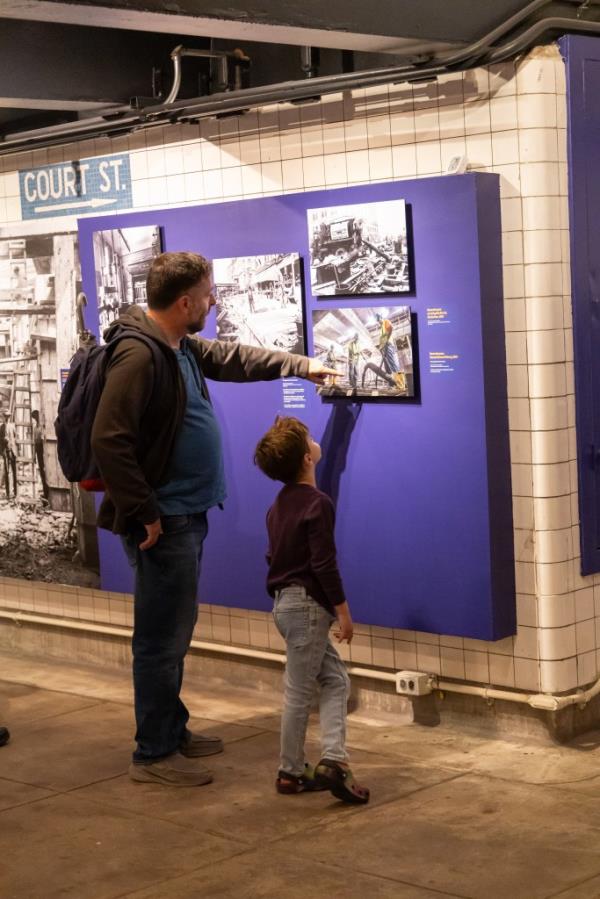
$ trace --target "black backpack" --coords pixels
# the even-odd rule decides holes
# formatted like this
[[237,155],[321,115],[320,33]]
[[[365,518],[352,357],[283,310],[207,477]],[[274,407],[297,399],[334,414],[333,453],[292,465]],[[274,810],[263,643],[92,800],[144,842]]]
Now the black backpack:
[[78,482],[86,489],[103,489],[99,471],[91,450],[91,435],[96,413],[105,381],[107,367],[113,352],[120,341],[125,338],[133,338],[141,341],[151,348],[156,365],[156,358],[161,352],[155,341],[136,330],[123,328],[111,341],[99,346],[94,338],[78,349],[72,358],[69,373],[63,388],[54,425],[57,439],[58,461],[66,479],[71,482]]

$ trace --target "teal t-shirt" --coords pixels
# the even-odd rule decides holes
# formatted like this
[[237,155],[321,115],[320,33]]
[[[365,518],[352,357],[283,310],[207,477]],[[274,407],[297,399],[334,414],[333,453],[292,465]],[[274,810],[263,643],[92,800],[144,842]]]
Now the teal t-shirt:
[[193,514],[203,512],[225,500],[226,490],[220,429],[210,402],[202,394],[202,382],[198,366],[184,339],[181,349],[175,351],[187,392],[187,400],[183,423],[176,442],[168,473],[168,481],[156,491],[161,515]]

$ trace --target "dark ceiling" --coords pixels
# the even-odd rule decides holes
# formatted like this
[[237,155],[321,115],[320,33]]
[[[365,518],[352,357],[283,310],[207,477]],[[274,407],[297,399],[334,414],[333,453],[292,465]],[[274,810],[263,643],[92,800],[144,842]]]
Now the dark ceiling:
[[[56,0],[1,0],[0,11],[0,141],[15,133],[92,116],[100,109],[131,104],[135,108],[163,102],[173,82],[173,65],[169,55],[176,45],[230,51],[239,46],[253,59],[250,68],[243,71],[244,87],[305,79],[299,47],[321,48],[312,54],[312,75],[327,75],[436,59],[477,40],[520,11],[529,10],[527,21],[515,23],[510,36],[539,18],[550,15],[596,21],[600,20],[600,0],[492,0],[379,0],[369,3],[346,0],[307,0],[287,5],[278,0],[231,0],[223,7],[204,0],[121,0],[81,3]],[[183,81],[177,99],[204,96],[218,92],[214,61],[191,59],[182,62]]]

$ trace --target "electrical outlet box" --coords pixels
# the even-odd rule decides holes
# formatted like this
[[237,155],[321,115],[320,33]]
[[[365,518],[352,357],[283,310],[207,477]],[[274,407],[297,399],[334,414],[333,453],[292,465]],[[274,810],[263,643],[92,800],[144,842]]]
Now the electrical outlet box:
[[456,155],[450,159],[444,174],[451,175],[463,174],[467,170],[468,162],[466,155]]
[[432,693],[432,679],[431,675],[422,672],[406,670],[396,672],[396,687],[397,693],[412,696],[422,696]]

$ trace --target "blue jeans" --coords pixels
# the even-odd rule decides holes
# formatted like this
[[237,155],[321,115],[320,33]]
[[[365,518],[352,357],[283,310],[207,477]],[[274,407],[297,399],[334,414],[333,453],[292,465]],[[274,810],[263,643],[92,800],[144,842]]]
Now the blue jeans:
[[304,772],[304,744],[311,704],[318,688],[321,736],[321,756],[343,762],[347,760],[345,740],[347,706],[350,684],[344,663],[329,639],[329,630],[334,617],[307,595],[304,587],[290,586],[278,592],[274,605],[273,613],[276,626],[286,642],[287,652],[284,704],[281,729],[281,751],[280,770],[298,776]]
[[137,748],[133,755],[134,762],[145,763],[158,760],[176,752],[185,734],[189,713],[180,697],[184,668],[184,659],[189,647],[197,617],[197,591],[203,543],[208,530],[206,513],[189,515],[164,516],[161,520],[163,532],[156,544],[148,550],[140,550],[139,545],[145,538],[145,530],[141,524],[121,539],[129,560],[135,571],[135,592],[133,648],[133,674]]

